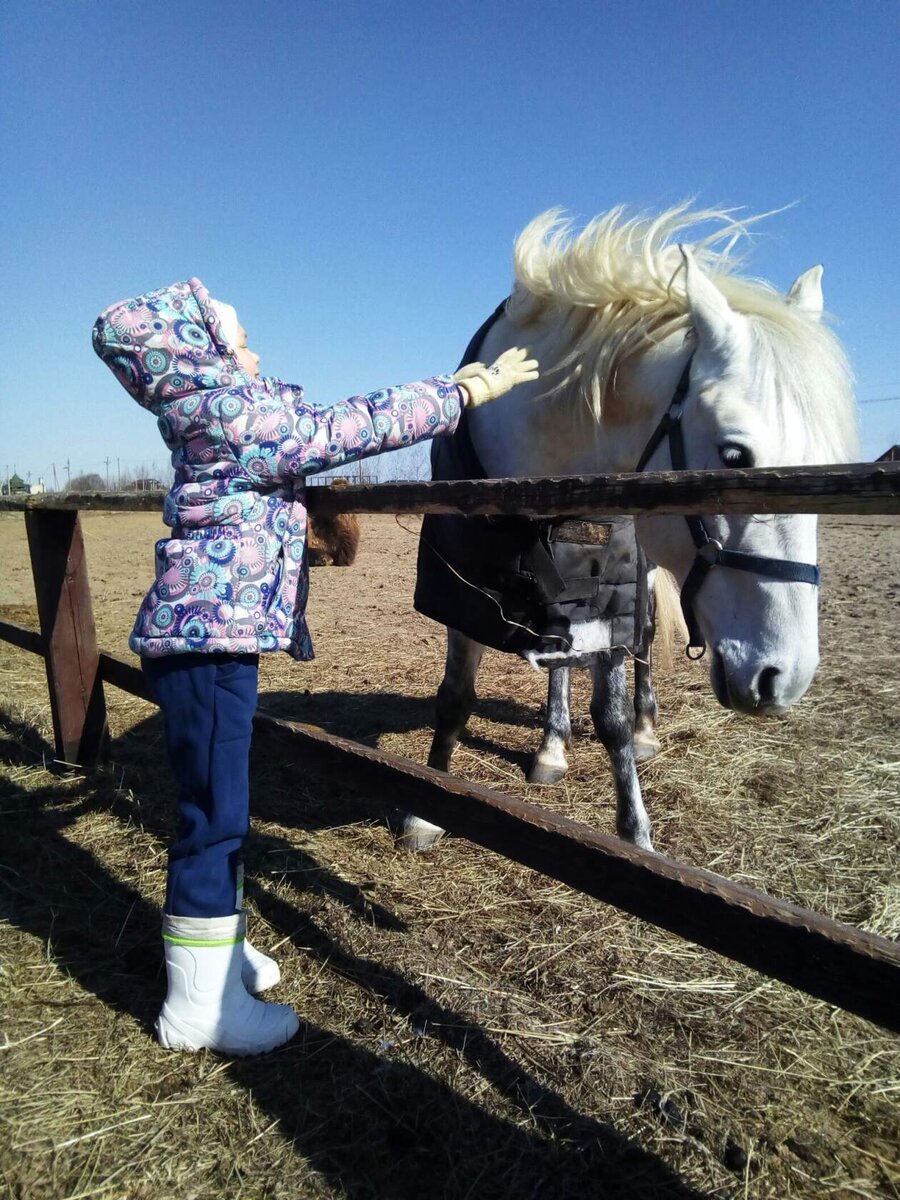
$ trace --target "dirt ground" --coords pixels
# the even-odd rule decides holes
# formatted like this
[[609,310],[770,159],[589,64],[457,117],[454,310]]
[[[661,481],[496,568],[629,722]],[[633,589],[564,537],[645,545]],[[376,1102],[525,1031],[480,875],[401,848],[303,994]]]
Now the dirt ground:
[[[451,1198],[868,1197],[900,1195],[897,1041],[877,1028],[651,927],[457,838],[420,857],[396,852],[384,822],[392,797],[357,794],[350,779],[323,775],[302,764],[254,760],[254,828],[246,861],[253,941],[280,959],[284,978],[274,997],[297,1008],[302,1029],[292,1044],[258,1061],[170,1055],[154,1043],[151,1029],[164,989],[158,931],[171,791],[158,718],[150,705],[109,688],[112,761],[93,777],[54,774],[44,670],[36,657],[0,644],[0,1192],[18,1200],[219,1196],[393,1200]],[[717,707],[703,665],[679,661],[659,678],[661,755],[640,770],[658,850],[887,936],[900,937],[897,626],[900,529],[894,519],[871,517],[822,521],[822,666],[810,694],[784,719],[753,722]],[[319,657],[304,667],[281,655],[265,657],[261,673],[264,707],[424,761],[443,656],[443,632],[411,610],[417,519],[366,516],[357,566],[313,571],[310,619]],[[489,653],[480,674],[478,707],[452,765],[457,773],[611,831],[614,802],[604,752],[587,730],[587,678],[575,678],[576,739],[568,778],[554,788],[526,789],[522,771],[536,744],[545,680],[516,659]],[[162,528],[156,515],[83,515],[100,645],[121,653],[152,568],[152,543]],[[35,625],[36,615],[22,518],[0,516],[0,618]]]

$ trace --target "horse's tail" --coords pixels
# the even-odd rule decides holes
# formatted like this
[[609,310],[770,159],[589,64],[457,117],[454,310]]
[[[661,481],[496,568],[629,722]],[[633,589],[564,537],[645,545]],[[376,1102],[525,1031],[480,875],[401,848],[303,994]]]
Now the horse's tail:
[[656,629],[653,649],[654,665],[665,670],[671,670],[674,662],[674,649],[676,645],[685,645],[689,639],[681,609],[678,589],[674,579],[668,571],[657,566],[654,586],[656,610]]

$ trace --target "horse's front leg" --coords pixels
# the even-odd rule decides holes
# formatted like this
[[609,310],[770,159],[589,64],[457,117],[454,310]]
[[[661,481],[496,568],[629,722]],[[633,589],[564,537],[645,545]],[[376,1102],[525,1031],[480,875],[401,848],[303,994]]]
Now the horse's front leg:
[[561,666],[549,670],[547,709],[543,739],[527,774],[527,782],[538,784],[554,784],[560,781],[569,770],[565,752],[571,743],[570,700],[570,667]]
[[653,690],[651,670],[653,644],[656,626],[656,597],[654,585],[655,567],[648,572],[647,600],[644,612],[639,614],[641,634],[635,657],[634,668],[635,689],[634,694],[634,750],[637,761],[647,761],[659,754],[660,744],[655,729],[658,712],[658,704]]
[[610,757],[616,792],[616,827],[618,835],[644,849],[653,849],[650,834],[650,823],[643,802],[637,773],[633,740],[633,712],[627,686],[624,653],[615,651],[596,655],[592,668],[593,678],[593,692],[590,711],[597,735]]
[[[444,678],[438,690],[436,702],[435,731],[426,765],[449,773],[451,756],[474,706],[476,698],[475,683],[478,668],[484,652],[484,646],[449,628]],[[425,850],[437,843],[445,832],[442,828],[415,816],[407,814],[402,819],[397,842],[405,848],[414,851]]]

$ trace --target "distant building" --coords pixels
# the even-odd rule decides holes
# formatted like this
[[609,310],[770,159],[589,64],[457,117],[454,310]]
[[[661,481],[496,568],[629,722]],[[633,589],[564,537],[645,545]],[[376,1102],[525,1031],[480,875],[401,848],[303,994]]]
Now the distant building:
[[32,483],[28,485],[29,493],[33,495],[44,494],[46,489],[43,479],[39,479],[36,483]]
[[123,484],[122,490],[128,492],[166,491],[167,490],[164,484],[158,480],[150,477],[145,477]]
[[900,461],[900,444],[895,444],[889,449],[875,460],[878,462],[885,462]]

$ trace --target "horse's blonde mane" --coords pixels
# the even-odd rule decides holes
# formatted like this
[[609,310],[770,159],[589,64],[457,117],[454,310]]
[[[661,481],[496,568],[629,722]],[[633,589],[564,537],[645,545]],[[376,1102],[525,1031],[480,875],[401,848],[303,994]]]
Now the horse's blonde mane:
[[[733,309],[749,318],[754,343],[753,384],[777,381],[779,401],[796,403],[810,438],[809,452],[829,462],[855,457],[859,446],[850,370],[839,342],[826,325],[810,317],[767,282],[735,274],[745,257],[737,252],[761,216],[739,219],[733,210],[695,209],[685,202],[656,216],[628,216],[621,205],[591,221],[579,234],[557,209],[545,212],[532,221],[517,239],[514,254],[516,283],[506,311],[511,321],[523,330],[541,323],[543,335],[551,337],[551,386],[554,393],[578,381],[578,392],[587,399],[595,419],[600,420],[620,364],[666,337],[690,328],[682,258],[677,242],[689,240],[698,265],[713,279]],[[713,227],[713,232],[691,240],[682,235],[703,225]]]

